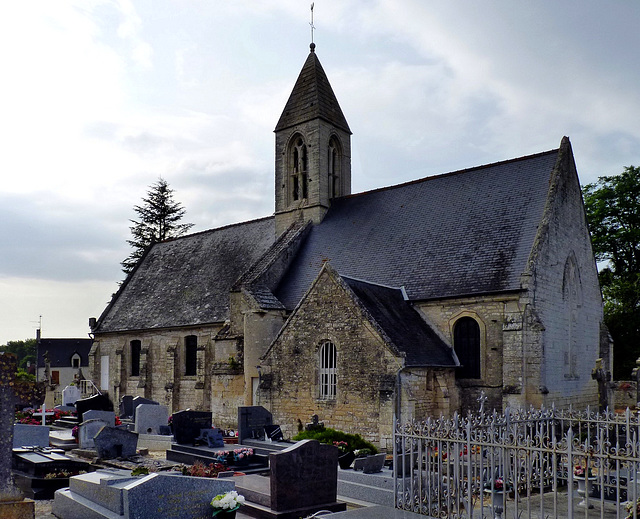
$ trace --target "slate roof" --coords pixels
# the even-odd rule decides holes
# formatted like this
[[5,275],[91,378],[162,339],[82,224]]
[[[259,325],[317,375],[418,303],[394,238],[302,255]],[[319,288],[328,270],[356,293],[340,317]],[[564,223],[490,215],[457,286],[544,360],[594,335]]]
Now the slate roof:
[[405,366],[425,366],[454,367],[459,365],[451,349],[431,328],[404,298],[401,289],[381,286],[346,277],[341,277],[352,290],[362,305],[399,351],[405,354]]
[[350,133],[349,127],[326,75],[315,52],[312,44],[311,51],[300,73],[275,129],[276,132],[314,119],[320,118]]
[[80,363],[81,367],[89,366],[88,357],[93,341],[90,337],[85,339],[71,338],[51,338],[49,339],[41,338],[37,346],[37,360],[36,364],[39,368],[45,366],[44,356],[45,352],[48,352],[51,367],[71,367],[71,357],[77,352],[81,359]]
[[229,291],[236,280],[269,249],[275,240],[275,222],[273,216],[186,236],[156,244],[148,252],[122,286],[97,323],[94,332],[107,332],[161,328],[222,322],[229,318]]
[[542,215],[549,188],[550,177],[558,156],[558,150],[433,177],[405,184],[341,198],[334,201],[321,224],[314,226],[292,265],[274,293],[289,311],[296,306],[327,260],[340,275],[389,286],[404,286],[410,300],[422,300],[518,290]]

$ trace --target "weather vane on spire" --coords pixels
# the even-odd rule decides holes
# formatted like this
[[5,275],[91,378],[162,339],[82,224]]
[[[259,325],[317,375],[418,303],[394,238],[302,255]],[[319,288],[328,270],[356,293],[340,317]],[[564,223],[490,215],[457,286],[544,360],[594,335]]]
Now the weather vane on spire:
[[313,22],[313,18],[314,2],[312,2],[311,5],[310,10],[311,8],[311,19],[310,23],[311,31],[311,42],[313,45],[314,41],[314,31],[315,27]]

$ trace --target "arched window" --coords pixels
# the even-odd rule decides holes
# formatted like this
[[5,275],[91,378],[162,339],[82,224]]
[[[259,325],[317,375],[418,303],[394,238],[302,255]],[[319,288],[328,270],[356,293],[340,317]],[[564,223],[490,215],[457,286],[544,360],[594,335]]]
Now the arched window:
[[341,196],[340,173],[341,160],[338,142],[335,137],[332,137],[329,142],[328,153],[328,191],[329,199],[332,199]]
[[563,361],[565,378],[578,378],[578,369],[577,369],[579,350],[579,340],[581,328],[581,318],[582,294],[579,271],[573,252],[568,258],[565,263],[563,278],[563,297],[564,315],[565,323],[563,328],[566,335],[563,346]]
[[75,352],[72,356],[71,360],[71,364],[72,368],[77,369],[79,369],[81,364],[81,357],[80,357],[79,353]]
[[308,168],[307,147],[302,137],[298,135],[293,142],[290,155],[291,187],[290,193],[293,201],[308,198]]
[[139,376],[140,372],[140,364],[141,344],[141,340],[134,340],[130,342],[131,362],[131,376]]
[[337,379],[336,364],[337,355],[335,345],[330,341],[325,341],[322,345],[319,352],[319,378],[320,384],[319,399],[332,400],[336,398]]
[[185,376],[195,376],[197,373],[196,369],[197,365],[197,336],[193,335],[185,336]]
[[476,379],[481,378],[480,347],[480,328],[476,320],[470,317],[462,317],[454,324],[454,349],[462,366],[456,370],[456,378],[469,378]]

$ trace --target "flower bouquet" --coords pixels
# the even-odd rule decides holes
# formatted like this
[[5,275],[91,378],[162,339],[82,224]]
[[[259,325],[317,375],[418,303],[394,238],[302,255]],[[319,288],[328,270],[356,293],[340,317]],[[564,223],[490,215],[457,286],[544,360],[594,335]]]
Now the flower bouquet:
[[591,478],[592,476],[592,472],[590,467],[583,467],[582,465],[578,465],[574,467],[574,476],[580,478]]
[[496,477],[493,481],[489,481],[485,483],[485,490],[491,490],[501,492],[505,491],[507,492],[511,490],[511,487],[509,483],[504,481],[504,477]]
[[245,501],[244,496],[240,495],[235,491],[230,491],[223,494],[219,494],[214,497],[211,502],[211,505],[214,509],[212,516],[215,517],[219,515],[223,516],[232,512],[234,516],[236,512]]

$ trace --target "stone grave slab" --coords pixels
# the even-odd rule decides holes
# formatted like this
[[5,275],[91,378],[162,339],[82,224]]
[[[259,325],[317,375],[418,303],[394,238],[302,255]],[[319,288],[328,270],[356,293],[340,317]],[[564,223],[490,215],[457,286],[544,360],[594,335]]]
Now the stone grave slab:
[[49,447],[49,436],[50,430],[49,426],[20,424],[13,424],[13,448],[25,446],[44,447]]
[[87,420],[80,424],[78,428],[78,441],[80,449],[91,449],[95,448],[94,438],[103,427],[109,426],[109,424],[102,420],[98,419],[90,419],[92,420]]
[[75,402],[79,424],[83,421],[83,415],[85,411],[93,410],[114,411],[113,404],[107,395],[98,394],[84,399],[80,399]]
[[135,416],[135,427],[134,431],[140,434],[151,434],[156,435],[160,434],[160,426],[167,426],[169,414],[167,406],[155,404],[140,404],[136,407]]
[[280,425],[265,425],[264,428],[266,438],[270,441],[283,441],[283,434]]
[[92,469],[88,463],[69,458],[62,454],[62,450],[46,448],[36,451],[20,448],[13,451],[14,478],[17,485],[27,497],[34,499],[52,499],[56,490],[68,486],[70,477]]
[[104,459],[127,458],[136,454],[137,450],[138,434],[123,429],[107,427],[103,427],[94,438],[94,442],[98,457]]
[[111,411],[93,410],[89,410],[84,413],[83,418],[84,422],[91,420],[99,420],[103,421],[107,425],[111,427],[115,427],[115,412]]
[[142,397],[138,396],[137,396],[132,399],[133,414],[132,418],[133,418],[135,422],[136,412],[136,410],[138,405],[146,404],[149,405],[159,405],[159,402]]
[[[212,512],[210,501],[215,495],[235,489],[235,483],[230,479],[203,478],[169,474],[155,473],[127,485],[124,489],[123,497],[125,505],[125,516],[130,518],[147,519],[155,519],[159,517],[170,519],[190,519],[194,517],[210,517]],[[185,502],[190,505],[185,508]]]
[[337,495],[338,463],[338,449],[331,445],[321,444],[315,440],[304,440],[278,453],[270,453],[270,491],[271,509],[279,512],[292,509],[298,509],[303,506],[312,508],[318,506],[328,506],[336,504]]
[[381,472],[384,466],[386,458],[386,454],[382,453],[380,454],[372,455],[362,458],[356,458],[353,468],[355,471],[362,470],[366,474]]
[[62,406],[71,406],[75,405],[75,402],[81,398],[81,392],[77,385],[68,385],[63,389],[62,394]]
[[201,429],[210,429],[212,426],[212,416],[211,412],[195,411],[179,411],[172,414],[172,423],[174,436],[177,443],[182,444],[193,444],[198,436],[200,436]]

